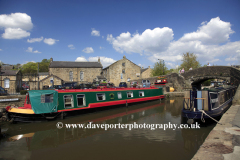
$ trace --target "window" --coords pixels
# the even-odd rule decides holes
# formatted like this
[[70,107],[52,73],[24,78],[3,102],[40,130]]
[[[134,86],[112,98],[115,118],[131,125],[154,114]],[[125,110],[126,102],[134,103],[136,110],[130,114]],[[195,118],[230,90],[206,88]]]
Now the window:
[[9,82],[10,80],[9,79],[5,79],[4,82],[4,88],[9,88],[10,86],[9,87]]
[[121,92],[118,92],[118,99],[122,99],[122,95]]
[[144,91],[139,91],[139,97],[144,97]]
[[105,94],[104,93],[101,93],[97,94],[97,101],[102,101],[106,99],[105,96]]
[[74,106],[73,101],[73,95],[64,95],[64,107],[67,108],[72,108]]
[[41,103],[53,103],[53,94],[43,94],[45,95],[41,95]]
[[125,69],[124,70],[123,68],[122,73],[125,73]]
[[125,66],[125,63],[122,63],[122,66]]
[[85,95],[77,95],[77,103],[78,107],[82,107],[86,106],[85,97]]
[[133,92],[127,92],[127,98],[129,98],[133,97]]
[[73,72],[71,70],[69,73],[69,81],[73,81]]
[[80,80],[83,81],[84,79],[84,72],[81,71],[80,74]]

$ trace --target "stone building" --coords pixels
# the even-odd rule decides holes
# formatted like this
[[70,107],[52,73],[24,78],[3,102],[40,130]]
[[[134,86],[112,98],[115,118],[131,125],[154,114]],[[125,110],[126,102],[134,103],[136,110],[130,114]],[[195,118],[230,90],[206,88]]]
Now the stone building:
[[39,83],[40,89],[43,89],[43,86],[47,86],[58,85],[62,85],[64,81],[60,78],[58,76],[52,75],[50,75],[45,78],[41,80],[40,81]]
[[102,64],[100,63],[100,59],[99,57],[98,62],[80,62],[60,61],[53,61],[52,57],[51,60],[49,67],[49,75],[53,75],[57,77],[63,81],[65,83],[73,82],[77,82],[79,84],[85,82],[93,82],[93,78],[94,80],[96,77],[101,75],[102,69]]
[[1,69],[0,72],[0,86],[2,86],[6,91],[7,89],[8,93],[15,93],[20,91],[22,83],[22,75],[20,70],[7,70]]
[[117,61],[107,67],[103,69],[103,71],[102,75],[107,78],[107,80],[113,83],[117,86],[118,86],[120,82],[128,82],[132,79],[139,79],[141,75],[141,67],[135,64],[129,60],[124,56],[123,55],[123,59]]
[[144,69],[142,66],[141,73],[141,78],[143,79],[151,77],[151,75],[152,69],[150,67],[149,65],[149,67]]

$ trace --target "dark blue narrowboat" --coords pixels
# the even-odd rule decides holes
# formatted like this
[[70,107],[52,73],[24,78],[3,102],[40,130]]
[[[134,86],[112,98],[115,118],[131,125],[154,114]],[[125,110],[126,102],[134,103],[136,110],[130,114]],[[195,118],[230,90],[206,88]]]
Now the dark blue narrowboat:
[[192,123],[196,120],[200,120],[200,119],[204,122],[205,120],[203,119],[207,119],[216,117],[220,116],[226,112],[231,105],[233,103],[231,103],[234,97],[237,87],[235,86],[225,85],[227,86],[222,85],[224,86],[210,88],[206,88],[202,90],[194,90],[186,91],[184,92],[184,96],[182,112],[182,116],[183,118],[187,118],[188,122]]

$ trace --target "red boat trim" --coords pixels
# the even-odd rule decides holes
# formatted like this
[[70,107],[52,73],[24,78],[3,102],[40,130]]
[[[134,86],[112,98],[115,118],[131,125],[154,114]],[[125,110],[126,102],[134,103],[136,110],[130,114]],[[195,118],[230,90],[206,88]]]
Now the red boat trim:
[[108,106],[118,105],[122,104],[131,103],[144,101],[153,100],[157,99],[164,98],[164,95],[159,96],[150,97],[142,98],[131,99],[121,100],[107,102],[95,103],[90,103],[88,107],[76,108],[61,110],[57,111],[60,112],[71,111],[85,109],[94,108]]
[[57,92],[62,93],[78,92],[99,92],[114,91],[119,91],[134,90],[147,90],[160,89],[155,87],[151,87],[149,88],[111,88],[95,89],[74,89],[60,90],[56,90]]

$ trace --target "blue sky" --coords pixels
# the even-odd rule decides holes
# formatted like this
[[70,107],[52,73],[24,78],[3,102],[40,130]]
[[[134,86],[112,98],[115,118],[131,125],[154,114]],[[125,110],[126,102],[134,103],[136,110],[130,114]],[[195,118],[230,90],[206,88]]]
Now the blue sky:
[[150,0],[79,0],[70,0],[66,1],[60,0],[0,0],[0,61],[10,64],[23,64],[32,61],[39,62],[43,59],[48,59],[52,57],[54,61],[97,61],[99,56],[104,67],[120,59],[125,55],[129,60],[142,67],[153,66],[159,59],[163,59],[169,69],[181,64],[182,54],[188,52],[195,53],[198,57],[198,59],[202,65],[209,63],[216,65],[225,65],[240,64],[240,0],[210,0],[206,1],[200,0],[168,0],[164,1]]

